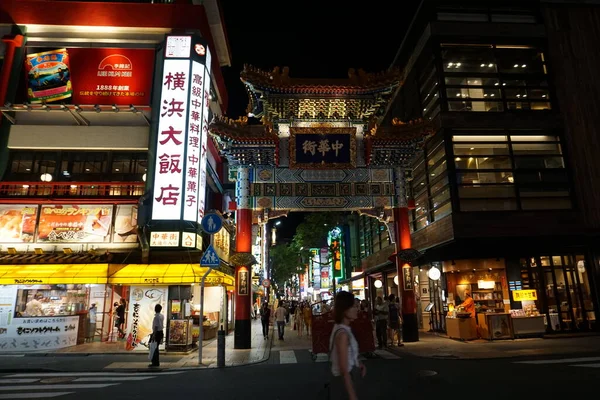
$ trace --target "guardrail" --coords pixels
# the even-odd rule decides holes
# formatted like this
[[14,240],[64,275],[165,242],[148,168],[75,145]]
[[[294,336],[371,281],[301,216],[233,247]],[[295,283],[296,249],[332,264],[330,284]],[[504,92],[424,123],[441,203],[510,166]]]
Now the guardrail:
[[145,182],[0,182],[0,198],[5,198],[46,197],[106,197],[139,197],[143,195],[145,190]]

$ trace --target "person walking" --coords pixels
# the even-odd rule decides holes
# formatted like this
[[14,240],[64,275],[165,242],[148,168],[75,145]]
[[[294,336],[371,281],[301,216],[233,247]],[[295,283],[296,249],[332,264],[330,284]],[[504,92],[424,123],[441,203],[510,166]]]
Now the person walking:
[[334,302],[333,315],[335,323],[330,338],[329,344],[331,367],[330,371],[332,376],[329,388],[329,395],[330,399],[342,399],[357,400],[361,397],[360,392],[362,380],[366,374],[366,368],[363,363],[359,360],[359,348],[358,343],[352,332],[350,323],[357,318],[358,312],[358,307],[354,301],[354,297],[351,293],[344,291],[337,292]]
[[304,321],[304,325],[306,328],[307,332],[307,336],[311,337],[312,313],[312,308],[309,302],[307,302],[304,307],[303,312]]
[[389,294],[389,313],[388,318],[389,334],[388,334],[392,347],[394,344],[394,337],[397,336],[397,346],[404,346],[401,342],[401,330],[400,311],[398,299],[394,294]]
[[156,367],[160,366],[159,357],[159,347],[163,340],[164,336],[164,315],[161,314],[162,308],[161,304],[156,304],[155,309],[155,315],[152,324],[152,335],[151,342],[157,343],[152,355],[150,367]]
[[124,339],[126,335],[123,329],[124,327],[125,319],[126,303],[125,299],[121,298],[120,300],[120,304],[117,306],[116,311],[117,318],[115,324],[118,330],[120,339]]
[[284,306],[283,302],[280,302],[275,312],[275,315],[278,331],[279,340],[284,340],[284,335],[286,320],[287,311],[285,307]]
[[387,323],[389,311],[389,307],[387,303],[383,301],[382,297],[378,296],[376,300],[375,312],[376,328],[376,334],[378,342],[378,348],[381,349],[384,347],[387,347]]
[[303,313],[303,309],[301,304],[295,307],[294,323],[297,330],[298,337],[302,336],[303,331],[304,327],[303,318],[304,320]]
[[270,321],[271,311],[267,302],[264,302],[260,311],[261,319],[262,329],[264,340],[268,340],[268,334]]
[[96,304],[92,303],[90,308],[88,312],[88,328],[86,337],[86,341],[91,342],[95,341],[94,340],[95,333],[96,329],[97,311]]

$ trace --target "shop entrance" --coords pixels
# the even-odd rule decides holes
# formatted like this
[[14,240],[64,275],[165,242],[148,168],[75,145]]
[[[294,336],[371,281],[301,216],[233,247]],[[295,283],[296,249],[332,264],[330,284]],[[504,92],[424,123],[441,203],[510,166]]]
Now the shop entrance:
[[521,276],[523,289],[537,289],[538,299],[533,301],[538,310],[544,310],[547,322],[547,328],[548,332],[583,331],[596,329],[596,321],[594,305],[592,299],[588,269],[583,255],[556,255],[554,256],[539,256],[521,259]]

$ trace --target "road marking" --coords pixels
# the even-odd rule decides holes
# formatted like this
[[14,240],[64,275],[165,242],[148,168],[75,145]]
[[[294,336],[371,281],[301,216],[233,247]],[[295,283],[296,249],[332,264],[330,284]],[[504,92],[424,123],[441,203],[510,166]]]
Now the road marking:
[[24,393],[4,394],[0,394],[0,399],[24,399],[45,398],[49,398],[62,396],[72,394],[75,392],[48,392],[46,393]]
[[16,391],[23,390],[52,390],[57,389],[61,390],[78,389],[88,389],[103,388],[111,386],[117,385],[117,383],[111,383],[107,384],[73,384],[67,385],[63,384],[51,385],[34,385],[18,386],[0,386],[0,391],[7,391],[12,390]]
[[86,377],[76,378],[73,382],[105,382],[107,381],[112,382],[135,381],[140,381],[154,378],[151,376],[140,377],[134,376],[128,377]]
[[39,381],[41,379],[29,379],[21,378],[17,378],[15,379],[0,379],[0,384],[13,383],[11,384],[18,383],[31,383]]
[[297,360],[295,354],[293,350],[290,350],[286,351],[281,351],[279,352],[280,358],[280,364],[293,364],[297,363]]
[[385,359],[400,359],[400,357],[386,350],[381,350],[377,349],[379,350],[375,350],[375,354],[379,356],[380,358]]
[[568,363],[587,362],[596,361],[600,361],[600,357],[586,357],[582,358],[569,358],[563,359],[543,360],[521,361],[517,361],[512,363],[525,364],[553,364]]
[[600,363],[595,363],[591,364],[583,364],[569,365],[572,367],[579,367],[596,368],[600,368]]
[[[122,372],[61,372],[59,373],[22,373],[7,375],[7,377],[15,378],[22,377],[65,377],[74,376],[78,377],[91,376],[127,376],[127,374]],[[184,371],[174,371],[170,372],[152,372],[134,373],[130,373],[130,376],[159,376],[180,374]]]
[[315,362],[328,362],[329,360],[329,358],[327,354],[317,354],[317,356],[315,360]]

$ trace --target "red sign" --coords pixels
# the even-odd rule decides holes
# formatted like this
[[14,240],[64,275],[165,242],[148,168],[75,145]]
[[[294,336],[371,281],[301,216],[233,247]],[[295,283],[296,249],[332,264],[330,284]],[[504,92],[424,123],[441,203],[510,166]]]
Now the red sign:
[[73,104],[124,105],[150,105],[155,56],[154,50],[134,49],[81,48],[68,48],[73,86]]

